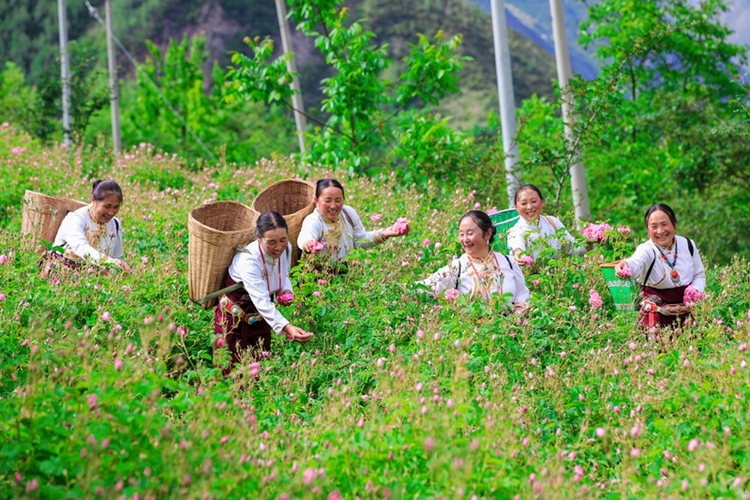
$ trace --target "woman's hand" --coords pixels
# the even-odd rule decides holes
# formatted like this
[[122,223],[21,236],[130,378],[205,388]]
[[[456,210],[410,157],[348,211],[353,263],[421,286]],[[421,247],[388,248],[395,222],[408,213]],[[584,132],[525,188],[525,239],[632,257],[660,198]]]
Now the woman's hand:
[[312,332],[307,332],[304,330],[291,324],[287,324],[284,328],[283,331],[287,339],[291,341],[292,340],[302,343],[306,343],[308,341],[312,338],[313,334]]
[[410,229],[410,228],[407,224],[405,232],[401,233],[393,229],[393,227],[389,227],[385,229],[382,231],[382,235],[386,238],[396,237],[401,236],[407,235]]
[[302,247],[302,250],[307,253],[311,253],[313,247],[314,241],[315,240],[309,240],[305,242]]
[[[626,260],[621,260],[614,266],[615,272],[617,277],[624,279],[630,277],[632,274]],[[626,268],[629,271],[625,271]]]
[[520,303],[514,303],[513,306],[513,313],[516,314],[522,314],[526,312],[529,308],[528,304],[527,304],[523,302],[518,302]]
[[112,262],[121,270],[130,273],[131,269],[129,265],[123,261],[119,259],[112,259]]
[[513,256],[519,266],[523,266],[527,263],[522,260],[522,250],[520,249],[515,249],[513,252]]

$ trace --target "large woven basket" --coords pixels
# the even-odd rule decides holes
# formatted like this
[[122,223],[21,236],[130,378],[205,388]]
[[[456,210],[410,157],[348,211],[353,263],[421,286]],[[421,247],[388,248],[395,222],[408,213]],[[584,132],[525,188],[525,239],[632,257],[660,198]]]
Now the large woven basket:
[[255,198],[251,207],[260,214],[269,210],[277,211],[284,217],[287,223],[289,240],[292,244],[292,266],[296,265],[300,255],[300,250],[297,246],[297,240],[305,217],[313,212],[314,208],[315,187],[307,182],[294,179],[287,179],[275,183],[262,190]]
[[[191,211],[188,218],[189,244],[188,278],[189,282],[189,296],[191,300],[196,301],[222,288],[222,281],[238,247],[243,247],[250,243],[255,237],[256,221],[259,214],[251,208],[238,202],[220,201],[200,206]],[[216,298],[201,305],[208,310],[216,305]]]
[[66,215],[86,205],[85,202],[43,194],[38,192],[28,190],[24,193],[22,216],[22,234],[31,234],[36,239],[40,239],[49,242],[53,242]]

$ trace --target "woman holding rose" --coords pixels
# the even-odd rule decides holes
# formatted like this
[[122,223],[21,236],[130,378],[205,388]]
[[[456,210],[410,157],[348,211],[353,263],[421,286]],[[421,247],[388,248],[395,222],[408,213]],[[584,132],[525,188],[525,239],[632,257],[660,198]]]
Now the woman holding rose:
[[[291,254],[291,245],[288,240],[286,220],[276,211],[268,211],[261,214],[256,223],[257,239],[242,249],[235,255],[225,278],[224,286],[228,287],[241,282],[243,287],[220,296],[215,313],[215,332],[223,335],[232,356],[232,364],[239,363],[244,350],[269,352],[271,348],[271,331],[285,335],[287,339],[305,343],[312,337],[312,333],[291,324],[278,310],[274,302],[284,305],[290,305],[294,299],[289,274]],[[231,372],[231,368],[224,370],[225,375]]]
[[640,324],[647,328],[661,326],[680,325],[690,317],[690,305],[701,298],[706,285],[705,270],[699,252],[692,240],[676,234],[677,219],[673,210],[666,204],[659,203],[653,205],[647,210],[644,220],[650,239],[639,246],[630,258],[620,261],[615,267],[616,275],[621,278],[633,277],[642,284],[642,294],[644,298],[641,308]]
[[328,178],[316,181],[315,210],[304,219],[297,242],[299,247],[306,253],[320,253],[335,260],[343,260],[353,248],[368,248],[385,242],[388,238],[401,236],[407,233],[409,228],[407,219],[399,219],[394,226],[374,231],[367,231],[364,227],[358,214],[352,207],[344,204],[344,188],[338,180]]

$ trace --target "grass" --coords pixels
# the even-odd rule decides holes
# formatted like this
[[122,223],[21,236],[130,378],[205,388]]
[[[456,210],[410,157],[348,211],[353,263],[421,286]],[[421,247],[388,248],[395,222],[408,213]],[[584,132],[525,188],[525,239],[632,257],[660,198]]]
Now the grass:
[[[750,274],[745,261],[710,269],[707,296],[695,309],[695,325],[680,336],[646,335],[637,328],[635,313],[614,312],[597,265],[631,251],[639,237],[598,247],[584,258],[551,261],[527,277],[533,296],[531,312],[523,317],[500,315],[499,305],[426,298],[413,283],[445,264],[456,251],[455,230],[460,216],[477,203],[486,208],[502,202],[478,199],[458,189],[449,200],[438,195],[437,185],[421,190],[395,185],[392,178],[365,179],[315,167],[308,171],[281,157],[251,166],[215,165],[192,172],[145,144],[112,161],[106,152],[40,146],[9,126],[0,130],[0,170],[3,180],[0,253],[9,259],[0,266],[0,489],[16,498],[498,498],[566,497],[691,498],[747,496],[749,434],[747,413]],[[367,222],[378,212],[385,224],[407,216],[413,231],[374,249],[354,251],[349,274],[327,278],[308,263],[295,273],[296,303],[282,310],[295,323],[316,333],[304,347],[275,336],[271,358],[262,362],[257,377],[248,363],[235,369],[236,378],[222,379],[219,366],[229,358],[224,348],[214,354],[213,314],[187,300],[187,213],[209,199],[234,199],[248,204],[265,185],[297,174],[312,180],[332,173],[346,186],[347,200]],[[106,277],[93,273],[57,282],[39,279],[37,243],[19,235],[23,189],[86,200],[94,178],[111,176],[123,186],[126,257],[134,272]],[[605,297],[604,307],[592,309],[588,301],[591,289]]]

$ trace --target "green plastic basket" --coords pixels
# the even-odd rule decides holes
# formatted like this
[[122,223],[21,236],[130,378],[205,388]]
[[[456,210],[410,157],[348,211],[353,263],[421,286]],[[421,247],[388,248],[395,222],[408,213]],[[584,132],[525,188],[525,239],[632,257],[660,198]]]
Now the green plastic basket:
[[515,208],[511,208],[496,212],[489,216],[497,230],[497,240],[492,247],[494,251],[505,253],[509,253],[506,236],[509,229],[514,226],[520,217],[518,212]]
[[636,285],[632,278],[622,279],[616,276],[615,270],[615,266],[619,261],[609,263],[600,265],[600,269],[606,283],[607,288],[609,291],[616,309],[626,311],[633,311],[637,308],[636,303],[638,299],[638,295]]

